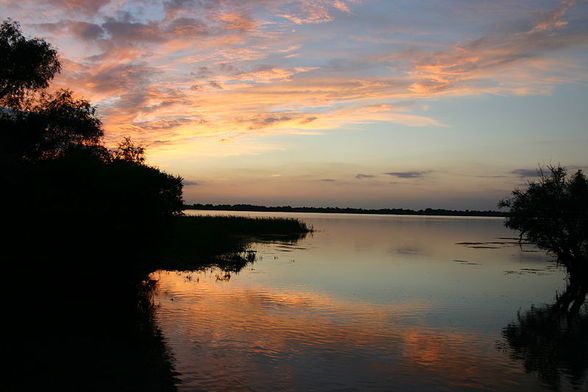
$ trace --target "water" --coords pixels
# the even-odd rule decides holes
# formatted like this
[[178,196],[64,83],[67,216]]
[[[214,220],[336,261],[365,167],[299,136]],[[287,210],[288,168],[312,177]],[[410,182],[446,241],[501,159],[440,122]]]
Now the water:
[[195,272],[156,272],[155,277],[159,280],[157,321],[172,352],[182,382],[178,389],[185,391],[267,391],[285,390],[316,391],[504,391],[585,390],[587,383],[566,377],[565,370],[556,368],[555,382],[543,373],[554,369],[525,369],[525,361],[516,356],[503,335],[503,328],[517,320],[517,314],[555,302],[556,293],[565,290],[565,275],[546,254],[528,245],[521,249],[512,238],[517,235],[503,227],[501,218],[428,217],[316,214],[192,212],[191,213],[297,217],[314,226],[316,232],[295,244],[263,243],[253,244],[259,260],[231,277],[215,269]]

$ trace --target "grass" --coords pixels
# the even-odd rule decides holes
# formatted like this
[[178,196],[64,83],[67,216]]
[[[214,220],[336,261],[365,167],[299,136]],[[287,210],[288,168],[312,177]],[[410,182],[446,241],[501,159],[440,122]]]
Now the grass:
[[210,266],[217,266],[230,271],[237,271],[250,262],[254,261],[255,256],[249,249],[252,242],[261,241],[296,242],[304,237],[314,229],[298,219],[286,218],[254,218],[234,216],[179,216],[174,219],[167,247],[159,269],[174,270],[183,270],[198,269]]
[[176,223],[183,229],[195,234],[202,234],[208,232],[221,233],[221,232],[234,235],[249,235],[294,236],[309,233],[312,229],[303,222],[297,219],[290,218],[262,217],[220,216],[179,216]]

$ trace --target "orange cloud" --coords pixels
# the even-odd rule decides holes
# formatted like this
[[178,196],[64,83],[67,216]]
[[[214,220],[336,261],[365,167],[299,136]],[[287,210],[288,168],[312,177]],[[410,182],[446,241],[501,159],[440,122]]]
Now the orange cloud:
[[[447,95],[512,94],[523,95],[549,92],[556,85],[586,79],[586,68],[572,59],[556,57],[562,50],[585,45],[588,33],[578,20],[568,20],[577,1],[563,1],[553,10],[531,14],[526,23],[489,33],[476,39],[463,39],[453,42],[428,40],[425,32],[398,27],[389,35],[371,37],[370,46],[354,31],[332,42],[342,30],[328,30],[338,17],[353,18],[353,8],[363,5],[358,1],[326,0],[270,0],[207,2],[204,8],[200,2],[189,0],[171,0],[164,3],[164,15],[141,19],[123,11],[126,3],[61,0],[57,6],[80,11],[64,19],[57,13],[35,27],[62,42],[75,41],[75,56],[69,56],[65,45],[64,74],[56,81],[59,87],[72,87],[98,105],[109,139],[115,140],[122,135],[131,134],[157,149],[212,136],[228,139],[251,134],[316,132],[378,121],[413,126],[435,127],[444,125],[422,112],[418,101]],[[403,42],[396,34],[408,31],[420,39]],[[312,34],[291,24],[312,24]],[[89,18],[83,9],[105,12]],[[23,0],[20,9],[35,5],[33,0]]]

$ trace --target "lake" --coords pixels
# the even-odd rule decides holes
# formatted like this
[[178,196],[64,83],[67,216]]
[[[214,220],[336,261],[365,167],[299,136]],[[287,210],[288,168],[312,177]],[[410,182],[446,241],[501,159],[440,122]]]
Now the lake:
[[[516,344],[533,345],[538,339],[528,339],[516,329],[518,318],[553,303],[566,286],[565,273],[551,257],[529,245],[519,246],[514,232],[503,227],[503,218],[480,218],[413,216],[189,211],[188,214],[295,217],[313,226],[316,231],[296,243],[265,242],[252,244],[258,260],[232,275],[215,269],[190,272],[154,272],[159,284],[155,299],[157,307],[156,319],[174,359],[181,382],[180,391],[507,391],[586,390],[587,381],[543,353],[537,358],[533,347],[521,350]],[[505,337],[505,328],[510,325],[516,333],[511,344]]]

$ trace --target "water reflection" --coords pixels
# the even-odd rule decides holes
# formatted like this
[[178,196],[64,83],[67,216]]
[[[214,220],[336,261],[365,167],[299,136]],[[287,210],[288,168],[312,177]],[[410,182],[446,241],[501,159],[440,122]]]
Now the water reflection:
[[554,290],[562,286],[564,274],[542,253],[523,253],[499,220],[394,217],[328,216],[305,214],[301,217],[317,229],[313,235],[297,243],[263,243],[254,246],[257,262],[223,280],[224,271],[217,269],[188,273],[159,272],[158,321],[176,358],[176,369],[181,375],[180,390],[370,390],[534,391],[548,388],[523,366],[522,356],[513,354],[515,345],[498,351],[504,328],[519,310],[550,301]]
[[[455,390],[506,390],[512,386],[512,377],[519,372],[516,365],[502,358],[501,353],[489,350],[494,344],[494,337],[456,329],[444,329],[423,325],[422,314],[432,309],[430,303],[418,302],[390,305],[376,305],[363,302],[345,301],[329,296],[305,291],[275,292],[262,287],[234,288],[229,291],[215,280],[213,270],[206,275],[198,273],[198,284],[193,284],[196,279],[172,273],[162,273],[158,276],[162,283],[160,321],[178,361],[177,366],[186,390],[307,390],[312,389],[333,390],[344,388],[351,390],[380,389],[393,385],[399,386],[399,390],[437,390],[440,384]],[[520,383],[516,390],[533,390]],[[511,378],[503,379],[496,377],[511,374]]]
[[516,321],[509,324],[503,331],[503,335],[509,346],[511,357],[523,361],[526,372],[536,373],[544,384],[557,391],[568,384],[575,390],[582,390],[586,387],[585,374],[588,364],[588,310],[584,305],[588,286],[571,281],[564,292],[558,296],[554,304],[531,308],[525,312],[519,313]]

